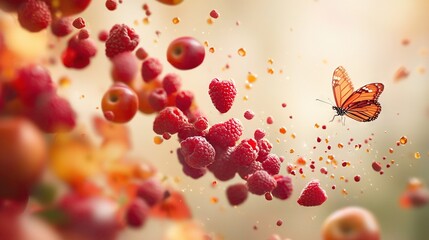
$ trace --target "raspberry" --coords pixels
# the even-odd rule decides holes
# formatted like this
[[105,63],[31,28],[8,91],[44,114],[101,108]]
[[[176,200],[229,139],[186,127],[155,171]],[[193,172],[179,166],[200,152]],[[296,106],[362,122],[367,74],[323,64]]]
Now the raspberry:
[[226,147],[230,147],[235,146],[236,141],[238,141],[241,136],[243,131],[243,127],[241,123],[238,119],[232,118],[225,122],[216,124],[211,127],[207,135],[207,140],[213,145],[226,148]]
[[87,29],[81,29],[78,34],[78,39],[81,40],[88,39],[90,37],[89,33]]
[[179,108],[173,107],[166,107],[158,113],[158,114],[155,118],[153,125],[153,129],[155,133],[161,135],[166,132],[172,134],[173,134],[177,133],[182,126],[187,123],[187,119],[183,112],[178,109]]
[[148,58],[143,62],[141,71],[142,77],[145,82],[149,82],[153,80],[159,76],[162,71],[162,65],[160,61],[156,58]]
[[254,112],[250,110],[246,110],[244,114],[244,117],[248,120],[254,119],[252,118],[255,116]]
[[159,111],[163,109],[164,109],[167,104],[167,95],[164,89],[160,88],[158,88],[154,90],[149,94],[148,99],[150,105],[155,111]]
[[235,163],[231,160],[230,156],[232,151],[234,150],[231,147],[226,149],[219,148],[215,149],[216,151],[215,159],[213,163],[212,164],[208,166],[208,170],[212,172],[213,174],[218,180],[225,181],[232,179],[235,175],[237,171],[237,167]]
[[38,32],[48,27],[51,22],[52,18],[50,10],[48,5],[44,1],[40,0],[27,0],[21,4],[18,10],[18,19],[21,26],[31,32]]
[[375,162],[375,160],[372,164],[372,167],[374,171],[379,172],[381,171],[382,167],[380,163],[379,162]]
[[139,43],[139,36],[135,33],[134,29],[130,28],[124,24],[115,24],[111,29],[109,33],[109,37],[107,39],[105,44],[106,46],[106,56],[111,58],[120,53],[128,51],[133,51]]
[[75,19],[72,24],[75,28],[80,29],[84,28],[86,24],[83,18],[81,17],[79,17]]
[[180,149],[181,148],[177,149],[177,154],[179,161],[180,162],[182,166],[182,170],[186,176],[188,176],[194,179],[198,179],[205,175],[207,171],[207,169],[206,168],[198,169],[190,167],[185,161],[185,159]]
[[203,137],[196,136],[194,137],[190,137],[184,140],[180,143],[181,147],[181,150],[187,164],[191,167],[199,169],[204,168],[214,162],[215,156],[215,150],[211,144]]
[[117,2],[114,0],[106,0],[105,5],[108,10],[113,11],[117,8]]
[[237,145],[231,155],[232,160],[236,163],[241,166],[248,166],[253,162],[255,161],[258,156],[259,149],[257,145],[257,142],[253,139],[245,139],[247,140],[242,140],[240,144]]
[[195,129],[196,129],[200,131],[203,131],[207,129],[208,127],[208,121],[206,117],[198,117],[194,123],[193,122]]
[[297,202],[302,206],[310,207],[311,206],[318,206],[322,204],[327,200],[327,196],[325,190],[322,189],[318,180],[311,180],[307,185],[302,191],[299,197]]
[[136,55],[139,60],[144,60],[148,57],[148,53],[141,47],[136,50]]
[[20,69],[17,74],[17,77],[13,83],[14,86],[20,98],[26,105],[31,106],[36,102],[37,97],[42,94],[55,92],[55,87],[50,75],[47,69],[39,65],[30,65]]
[[130,203],[126,211],[126,221],[128,226],[137,228],[141,227],[145,224],[146,220],[148,217],[150,209],[148,205],[142,199],[136,198]]
[[118,81],[123,82],[127,84],[131,83],[134,79],[138,71],[138,62],[135,56],[130,52],[124,52],[119,54],[118,54],[111,59],[112,61],[112,76],[115,81]]
[[254,136],[255,140],[259,141],[260,140],[265,137],[265,131],[261,129],[256,129],[254,133]]
[[263,169],[269,173],[271,175],[275,175],[279,173],[281,164],[280,160],[278,156],[274,154],[269,154],[266,158],[262,163],[262,165]]
[[67,100],[56,95],[51,93],[52,94],[46,94],[39,96],[34,106],[30,111],[30,118],[44,131],[48,133],[52,133],[60,131],[69,131],[75,127],[76,121],[76,115],[71,106]]
[[61,18],[53,20],[51,26],[51,31],[55,36],[59,37],[63,37],[71,33],[72,31],[71,19],[67,17],[63,17]]
[[68,47],[69,47],[76,51],[76,54],[81,57],[86,58],[94,57],[96,55],[97,49],[95,43],[95,42],[90,39],[79,39],[79,34],[76,34],[70,39],[68,43]]
[[285,200],[289,198],[292,194],[293,189],[292,180],[289,176],[277,176],[275,177],[277,184],[276,188],[274,188],[272,192],[271,192],[273,196],[279,199]]
[[248,166],[240,166],[237,170],[238,173],[242,179],[247,180],[249,176],[253,174],[254,173],[259,170],[263,170],[262,164],[259,162],[258,161],[254,161]]
[[181,79],[179,75],[172,73],[170,73],[164,76],[162,83],[163,87],[169,96],[170,95],[178,91],[181,87]]
[[259,140],[258,141],[259,152],[258,154],[257,161],[263,162],[266,158],[270,152],[272,148],[272,144],[266,139],[264,138]]
[[211,10],[210,12],[210,16],[215,19],[217,19],[219,17],[219,13],[215,10]]
[[209,86],[209,94],[212,102],[216,108],[220,113],[225,113],[229,111],[229,110],[232,106],[237,92],[233,81],[229,80],[225,80],[221,81],[216,78],[214,78],[211,82]]
[[232,206],[236,206],[241,204],[247,199],[248,195],[248,190],[246,185],[241,183],[237,183],[237,184],[232,185],[227,188],[226,193],[228,201]]
[[176,105],[180,110],[185,111],[189,109],[193,101],[194,97],[193,93],[192,92],[187,90],[182,90],[184,91],[179,91],[176,96],[175,101]]
[[101,30],[103,31],[100,31],[98,35],[98,39],[103,42],[104,42],[108,39],[109,33],[105,30]]
[[201,131],[195,128],[192,124],[188,123],[186,124],[185,124],[179,129],[178,133],[178,137],[180,141],[182,141],[190,137],[196,136],[200,136],[205,137],[206,133],[206,131]]
[[149,206],[152,206],[159,202],[163,199],[164,195],[165,189],[158,180],[157,180],[153,178],[146,180],[138,185],[137,192],[137,196],[144,200]]
[[267,192],[271,192],[276,186],[276,180],[265,171],[264,170],[260,170],[253,173],[255,174],[250,175],[247,181],[248,190],[252,193],[258,195],[263,195]]

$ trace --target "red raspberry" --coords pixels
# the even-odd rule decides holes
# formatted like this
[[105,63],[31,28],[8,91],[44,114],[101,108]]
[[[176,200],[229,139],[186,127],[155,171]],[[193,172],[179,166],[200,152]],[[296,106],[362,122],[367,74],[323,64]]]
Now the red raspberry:
[[112,76],[115,81],[125,82],[123,83],[130,84],[134,79],[138,71],[138,62],[135,56],[130,52],[125,52],[118,54],[111,59],[112,61]]
[[260,140],[265,137],[265,131],[261,129],[256,129],[254,133],[254,136],[255,140],[259,141]]
[[52,133],[62,131],[70,131],[75,127],[76,123],[76,115],[71,106],[67,100],[56,95],[51,93],[52,94],[46,94],[39,96],[34,106],[30,111],[30,118],[44,131],[48,133]]
[[193,93],[190,91],[186,90],[182,90],[177,93],[175,100],[176,105],[180,110],[185,111],[189,109],[193,101],[194,97]]
[[117,7],[117,2],[114,0],[106,0],[105,4],[106,8],[110,11],[114,11]]
[[179,108],[173,107],[167,107],[165,108],[159,112],[155,119],[153,124],[153,128],[154,132],[160,135],[161,135],[166,132],[172,134],[173,134],[177,133],[182,126],[187,123],[187,119],[183,112],[178,109]]
[[232,179],[235,175],[237,171],[237,167],[235,163],[231,160],[230,156],[233,149],[232,147],[225,149],[219,148],[215,149],[216,151],[215,159],[213,163],[212,164],[208,166],[208,170],[211,171],[216,178],[221,181],[226,181]]
[[194,179],[198,179],[205,175],[207,171],[207,169],[206,168],[198,169],[190,167],[185,161],[185,159],[180,149],[181,148],[177,149],[177,154],[179,161],[180,162],[182,166],[182,170],[185,175],[190,177]]
[[245,139],[247,140],[242,140],[240,144],[237,145],[231,155],[232,160],[237,164],[240,166],[248,166],[253,162],[255,161],[258,156],[259,148],[257,145],[257,142],[253,139]]
[[105,30],[101,30],[103,31],[100,31],[98,35],[98,39],[103,42],[104,42],[108,39],[109,33]]
[[152,206],[161,201],[162,201],[166,189],[162,186],[159,180],[153,178],[146,180],[138,185],[137,192],[137,196],[144,200],[149,206]]
[[79,38],[78,34],[76,34],[69,40],[68,44],[68,48],[69,47],[76,51],[76,54],[81,57],[86,58],[94,57],[96,54],[97,50],[96,45],[94,41],[90,39],[79,39]]
[[55,93],[55,87],[50,75],[47,69],[39,65],[30,65],[20,69],[17,73],[17,77],[13,83],[19,97],[27,106],[31,106],[35,104],[38,97],[43,94],[51,93]]
[[207,135],[207,138],[210,143],[216,146],[223,147],[225,147],[223,148],[235,146],[236,141],[238,141],[241,136],[243,131],[243,127],[241,123],[238,119],[232,118],[225,122],[216,124],[211,127]]
[[80,29],[84,28],[86,24],[83,18],[81,17],[79,17],[75,19],[72,24],[75,28]]
[[279,199],[285,200],[289,198],[292,194],[293,189],[292,180],[289,176],[277,176],[275,177],[277,184],[276,188],[274,188],[272,192],[271,192],[273,196]]
[[81,40],[87,39],[91,36],[90,35],[87,29],[81,29],[78,34],[78,38]]
[[130,204],[127,209],[126,212],[126,218],[127,224],[128,226],[137,228],[141,227],[145,224],[147,217],[148,219],[150,209],[148,205],[143,200],[139,198],[135,198]]
[[164,76],[162,83],[163,87],[169,96],[170,95],[178,91],[181,87],[181,79],[179,75],[172,73],[170,73]]
[[213,104],[220,113],[224,113],[228,112],[231,107],[232,107],[237,91],[235,87],[234,82],[230,80],[226,80],[220,81],[219,79],[215,78],[211,81],[211,82],[209,86],[209,94]]
[[259,152],[258,154],[257,161],[263,162],[266,158],[270,152],[272,148],[272,144],[266,139],[264,138],[259,140],[258,141]]
[[250,110],[246,110],[244,114],[244,117],[248,120],[254,119],[252,118],[256,115],[255,114],[254,112]]
[[71,23],[71,19],[67,17],[63,17],[61,18],[53,20],[51,26],[51,31],[55,36],[59,37],[63,37],[69,34],[73,31]]
[[48,27],[51,22],[52,18],[50,10],[48,5],[44,1],[40,0],[27,0],[21,4],[18,10],[18,19],[21,26],[31,32],[38,32]]
[[381,171],[382,167],[380,163],[379,162],[375,162],[375,160],[372,164],[372,167],[374,171],[379,172]]
[[215,10],[211,10],[210,12],[210,16],[215,19],[217,19],[219,17],[219,13]]
[[157,88],[150,93],[148,97],[148,101],[150,105],[155,111],[159,111],[163,109],[164,109],[167,104],[167,95],[164,89],[162,88]]
[[134,29],[130,28],[124,24],[115,24],[110,31],[109,36],[106,41],[106,56],[111,58],[120,53],[128,51],[133,51],[139,43],[139,36],[135,33]]
[[247,180],[249,176],[256,172],[256,171],[263,170],[263,168],[261,162],[255,161],[248,166],[240,166],[237,171],[241,178],[245,180]]
[[262,163],[262,165],[263,169],[269,173],[271,175],[275,175],[279,173],[281,164],[280,160],[278,156],[274,154],[269,154],[266,158]]
[[215,150],[211,144],[203,137],[196,136],[194,137],[190,137],[184,140],[180,144],[182,153],[185,159],[185,162],[191,167],[199,169],[204,168],[214,162],[215,156]]
[[195,128],[192,124],[188,123],[186,124],[185,124],[179,129],[178,133],[178,137],[180,141],[182,141],[190,137],[196,136],[200,136],[205,137],[207,133],[205,130],[201,131]]
[[143,62],[141,71],[142,77],[145,82],[149,82],[153,80],[159,76],[162,71],[163,68],[161,62],[156,58],[148,58]]
[[144,60],[148,57],[148,53],[146,52],[144,48],[141,47],[136,50],[136,55],[139,60]]
[[263,195],[268,192],[271,192],[276,186],[276,180],[265,171],[264,170],[261,170],[257,171],[248,177],[247,184],[249,192],[250,192],[257,195]]
[[203,131],[207,129],[208,127],[208,121],[206,117],[198,117],[194,123],[193,122],[195,129],[196,129],[200,131]]
[[327,196],[325,190],[323,190],[320,186],[319,180],[311,180],[307,185],[302,191],[299,197],[297,202],[302,206],[310,207],[311,206],[318,206],[322,204],[327,200]]
[[228,187],[226,191],[227,198],[230,204],[230,205],[235,206],[242,204],[247,198],[248,196],[248,189],[246,185],[241,183],[237,183]]

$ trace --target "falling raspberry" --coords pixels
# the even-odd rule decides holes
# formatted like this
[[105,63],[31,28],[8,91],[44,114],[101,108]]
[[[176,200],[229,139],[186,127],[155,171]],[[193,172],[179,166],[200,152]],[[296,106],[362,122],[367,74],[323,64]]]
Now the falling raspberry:
[[311,180],[307,185],[302,191],[297,202],[302,206],[309,207],[314,206],[318,206],[322,204],[327,200],[327,196],[325,191],[320,187],[320,184],[318,180]]
[[27,0],[21,4],[18,10],[18,20],[22,27],[31,32],[38,32],[48,27],[51,22],[52,18],[51,13],[49,7],[45,1],[37,0]]
[[289,176],[277,176],[275,177],[277,184],[276,188],[274,188],[272,192],[273,196],[279,199],[284,200],[288,199],[292,194],[293,189],[292,180]]
[[248,195],[248,189],[246,185],[241,183],[237,183],[239,184],[235,184],[228,187],[226,191],[228,201],[232,206],[236,206],[241,204],[247,199]]
[[271,192],[276,186],[276,180],[265,171],[264,170],[261,170],[257,171],[248,178],[247,183],[248,188],[251,193],[258,195],[263,195],[267,192]]
[[135,33],[134,29],[131,28],[124,24],[117,24],[112,27],[109,33],[109,35],[105,43],[106,47],[106,56],[111,58],[120,53],[127,51],[133,51],[139,43],[139,36]]
[[211,144],[203,137],[196,136],[194,137],[190,137],[181,142],[181,150],[187,164],[192,167],[197,169],[204,168],[211,164],[215,159],[215,150]]
[[216,78],[211,81],[211,82],[209,86],[209,94],[213,104],[220,113],[225,113],[229,111],[233,104],[235,97],[237,93],[234,82],[230,80],[226,80],[220,81],[220,80]]

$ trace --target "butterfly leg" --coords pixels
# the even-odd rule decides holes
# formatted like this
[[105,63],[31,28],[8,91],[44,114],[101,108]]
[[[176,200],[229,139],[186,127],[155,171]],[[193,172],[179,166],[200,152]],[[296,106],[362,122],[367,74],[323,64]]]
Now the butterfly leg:
[[331,118],[330,122],[333,122],[335,118],[336,117],[340,115],[334,115],[332,119]]

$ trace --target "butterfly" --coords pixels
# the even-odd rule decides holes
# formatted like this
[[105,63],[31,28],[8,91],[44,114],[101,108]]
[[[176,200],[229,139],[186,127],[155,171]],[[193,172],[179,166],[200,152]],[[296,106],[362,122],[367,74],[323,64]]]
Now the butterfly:
[[332,106],[336,113],[331,121],[333,121],[336,116],[346,116],[360,122],[367,122],[375,120],[379,115],[382,108],[380,104],[377,100],[384,89],[384,85],[381,83],[370,83],[354,91],[353,85],[345,69],[341,65],[334,70],[332,82],[333,91],[336,105]]

